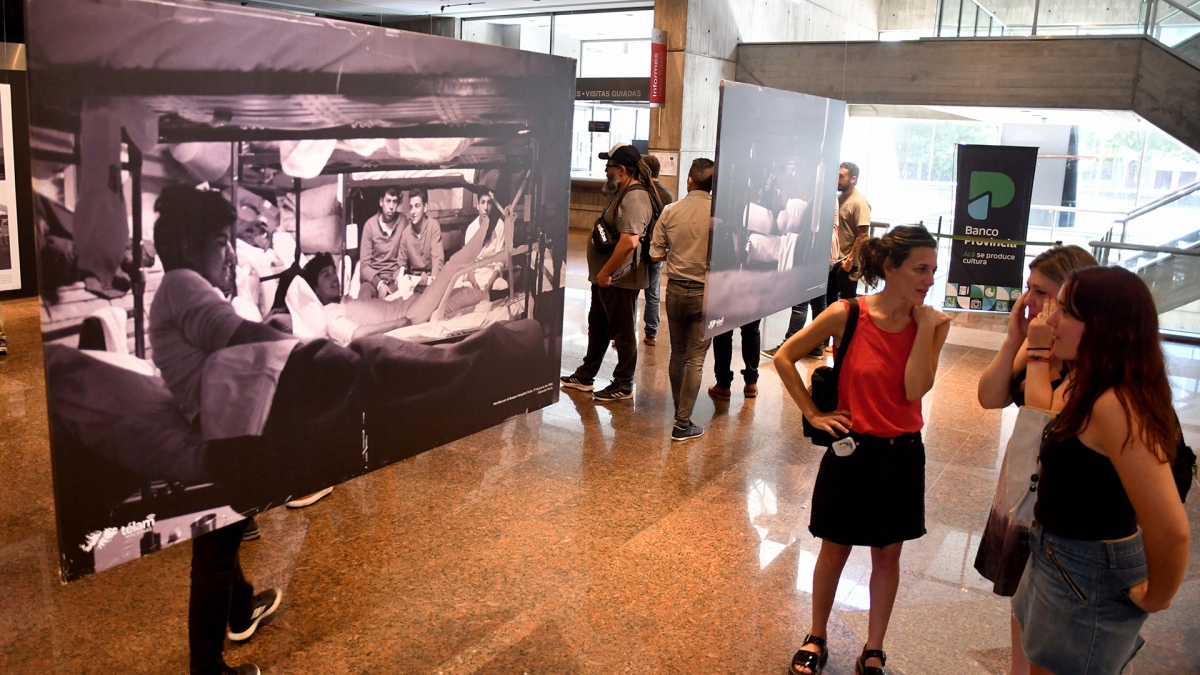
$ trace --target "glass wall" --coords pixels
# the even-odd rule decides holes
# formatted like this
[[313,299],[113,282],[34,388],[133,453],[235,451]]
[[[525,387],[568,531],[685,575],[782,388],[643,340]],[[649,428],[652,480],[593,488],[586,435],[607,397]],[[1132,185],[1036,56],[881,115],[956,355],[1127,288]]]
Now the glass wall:
[[[650,37],[653,26],[653,9],[634,9],[599,12],[557,13],[462,20],[462,39],[568,57],[576,60],[576,77],[582,78],[650,77]],[[576,101],[573,134],[572,176],[582,178],[604,178],[604,163],[595,156],[618,142],[649,141],[649,104]],[[608,121],[611,129],[606,133],[590,133],[587,124],[592,121]]]
[[[1102,239],[1148,246],[1187,247],[1200,240],[1200,191],[1121,226],[1114,223],[1125,215],[1196,181],[1200,174],[1200,156],[1143,120],[1080,114],[1079,124],[1073,125],[1077,149],[1069,160],[1073,165],[1076,213],[1059,211],[1065,200],[1033,204],[1028,235],[1030,241],[1061,241],[1091,249],[1089,242]],[[898,224],[922,222],[929,228],[951,233],[956,175],[957,143],[1000,144],[1005,122],[902,119],[853,116],[848,118],[843,137],[842,158],[860,165],[860,186],[872,205],[874,220]],[[1200,302],[1162,315],[1162,327],[1200,331]],[[1134,265],[1137,252],[1112,250],[1110,263]],[[1045,247],[1028,247],[1028,256],[1039,254]],[[1069,134],[1072,125],[1059,126]]]

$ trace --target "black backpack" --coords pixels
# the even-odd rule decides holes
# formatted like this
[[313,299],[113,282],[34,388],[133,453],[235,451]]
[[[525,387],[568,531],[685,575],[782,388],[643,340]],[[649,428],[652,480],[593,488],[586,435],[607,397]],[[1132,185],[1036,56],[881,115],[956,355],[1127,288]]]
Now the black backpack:
[[[835,357],[833,367],[821,366],[813,371],[810,382],[809,393],[820,412],[832,412],[838,409],[838,379],[859,319],[859,306],[856,299],[851,299],[848,304],[849,314]],[[814,445],[830,447],[838,438],[831,433],[816,428],[804,417],[803,422],[803,433]]]
[[[610,254],[615,247],[619,234],[614,227],[604,221],[604,214],[609,211],[609,207],[615,198],[616,203],[612,210],[614,222],[618,216],[621,203],[628,192],[639,191],[649,192],[644,186],[637,182],[609,200],[593,228],[592,241],[597,251],[603,254]],[[612,275],[613,281],[625,277],[628,272],[636,275],[638,265],[649,265],[653,264],[650,254],[650,241],[653,236],[657,221],[663,210],[661,202],[657,200],[657,195],[651,195],[652,216],[639,240],[638,249],[631,257],[630,262],[622,265]]]

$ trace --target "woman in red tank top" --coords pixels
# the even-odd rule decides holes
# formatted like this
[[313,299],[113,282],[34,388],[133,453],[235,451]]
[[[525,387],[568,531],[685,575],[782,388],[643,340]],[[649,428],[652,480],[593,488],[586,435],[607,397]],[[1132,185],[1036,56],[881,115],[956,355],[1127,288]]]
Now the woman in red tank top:
[[[843,438],[823,456],[814,488],[809,532],[823,540],[814,570],[812,625],[800,651],[793,658],[790,672],[796,675],[818,674],[827,661],[827,626],[841,572],[854,546],[871,546],[872,563],[868,639],[855,667],[857,675],[884,675],[885,655],[881,648],[899,585],[899,561],[904,541],[924,536],[924,449],[920,434],[922,426],[921,399],[933,386],[939,354],[948,334],[950,318],[923,302],[933,283],[937,260],[936,241],[923,227],[900,226],[881,237],[861,241],[859,277],[872,287],[885,280],[882,292],[833,305],[781,346],[774,359],[778,375],[806,419],[814,426]],[[841,359],[838,411],[819,412],[794,364],[832,336]],[[843,350],[842,338],[852,301],[858,304],[858,321],[852,338]]]

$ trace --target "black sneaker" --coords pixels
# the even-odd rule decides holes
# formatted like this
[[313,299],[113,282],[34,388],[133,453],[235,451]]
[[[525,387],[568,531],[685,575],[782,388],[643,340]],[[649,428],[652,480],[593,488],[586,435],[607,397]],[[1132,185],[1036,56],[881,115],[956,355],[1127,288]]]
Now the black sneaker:
[[672,441],[684,441],[698,438],[704,434],[704,429],[696,424],[689,422],[686,427],[674,426],[671,435]]
[[824,358],[825,354],[825,347],[822,345],[818,345],[809,352],[807,356],[809,358]]
[[249,522],[244,532],[242,539],[245,542],[251,541],[259,539],[261,534],[259,526],[255,518],[252,517],[248,519]]
[[249,663],[245,663],[236,667],[224,666],[222,673],[224,675],[261,675],[261,671],[255,664]]
[[773,359],[777,353],[781,345],[770,349],[763,349],[759,351],[761,355],[767,358]]
[[589,392],[593,391],[594,387],[592,381],[586,381],[573,375],[569,376],[564,376],[560,377],[561,386],[564,388],[568,388],[575,389],[580,391]]
[[270,589],[254,596],[252,600],[250,617],[247,626],[238,626],[231,620],[227,635],[229,639],[238,642],[247,640],[253,635],[261,621],[273,614],[280,604],[282,597],[282,592],[278,589]]
[[594,399],[607,402],[625,400],[632,398],[632,389],[623,387],[613,382],[607,387],[593,394]]

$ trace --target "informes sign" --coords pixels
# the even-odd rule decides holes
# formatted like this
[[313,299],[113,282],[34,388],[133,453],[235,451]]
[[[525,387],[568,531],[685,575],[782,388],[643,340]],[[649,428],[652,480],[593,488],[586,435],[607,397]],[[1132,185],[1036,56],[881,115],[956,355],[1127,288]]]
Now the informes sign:
[[713,196],[713,221],[704,306],[705,337],[712,337],[825,293],[835,216],[838,167],[846,105],[843,101],[733,82],[722,82]]
[[2,116],[2,134],[0,140],[2,146],[3,162],[0,166],[0,291],[11,291],[21,289],[21,273],[18,242],[17,211],[15,200],[15,189],[11,84],[0,84],[0,116]]
[[651,107],[660,107],[665,106],[667,45],[667,35],[665,31],[653,28],[651,42],[651,70],[649,100]]
[[954,235],[984,238],[970,241],[959,239],[953,240],[944,306],[950,308],[1002,312],[1011,311],[1011,304],[1021,293],[1025,252],[1025,245],[1006,242],[1026,240],[1038,147],[967,145],[958,147],[958,179],[955,204]]
[[[558,399],[567,245],[574,62],[565,58],[322,18],[188,0],[39,0],[28,5],[30,107],[38,214],[49,232],[40,260],[46,391],[61,576],[67,581],[105,570],[551,404]],[[383,242],[387,223],[407,233],[419,227],[434,243],[399,263]]]

